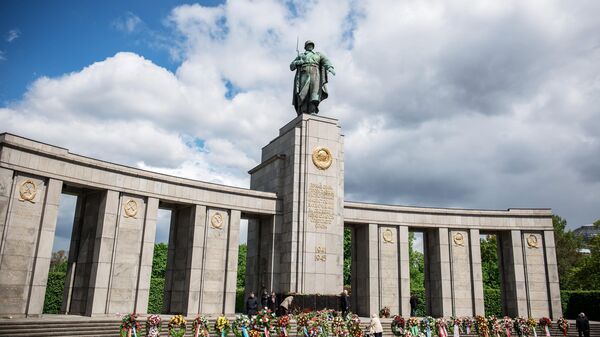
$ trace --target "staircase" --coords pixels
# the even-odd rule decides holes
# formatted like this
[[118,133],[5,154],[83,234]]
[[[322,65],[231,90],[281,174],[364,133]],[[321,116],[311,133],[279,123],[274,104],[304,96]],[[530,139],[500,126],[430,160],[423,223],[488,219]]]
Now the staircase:
[[[48,317],[19,319],[0,319],[0,337],[56,337],[79,336],[92,337],[111,336],[115,337],[119,336],[119,330],[120,320],[116,318],[95,318],[76,316],[48,315]],[[383,333],[383,337],[393,337],[391,330],[391,319],[382,319]],[[591,327],[590,336],[595,337],[600,337],[600,322],[591,322]],[[163,321],[163,328],[160,336],[168,336],[168,331],[167,326],[170,316],[162,315]],[[288,331],[291,337],[297,337],[295,322],[289,325]],[[551,331],[551,336],[556,337],[561,337],[562,334],[553,323]],[[568,335],[570,337],[578,337],[573,320]],[[186,336],[193,336],[191,329],[191,323],[188,323]],[[368,321],[365,317],[362,324],[366,330]],[[539,328],[536,333],[540,337],[544,337],[543,333]],[[477,337],[474,334],[468,335],[461,334],[461,337]],[[209,320],[211,325],[214,325],[214,318]],[[449,337],[454,336],[449,330]],[[228,337],[235,337],[230,332]],[[144,318],[139,320],[143,324]],[[214,332],[210,335],[215,337]],[[187,321],[191,322],[192,318]]]

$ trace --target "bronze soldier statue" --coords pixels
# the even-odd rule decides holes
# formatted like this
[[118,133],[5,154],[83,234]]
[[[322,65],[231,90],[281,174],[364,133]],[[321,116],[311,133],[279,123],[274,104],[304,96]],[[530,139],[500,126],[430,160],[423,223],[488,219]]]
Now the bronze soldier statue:
[[317,114],[319,110],[318,106],[320,102],[328,97],[326,85],[328,81],[327,73],[335,74],[334,67],[324,54],[314,51],[315,43],[309,40],[305,42],[305,51],[299,54],[290,65],[290,71],[296,70],[294,81],[293,104],[298,115],[305,113],[313,114]]

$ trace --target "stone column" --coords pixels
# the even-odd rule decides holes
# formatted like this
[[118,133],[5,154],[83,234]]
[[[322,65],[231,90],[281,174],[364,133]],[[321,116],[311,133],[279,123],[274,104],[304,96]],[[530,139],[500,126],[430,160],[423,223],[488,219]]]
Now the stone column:
[[[0,180],[3,185],[0,200],[0,213],[4,213],[6,221],[3,227],[0,251],[0,295],[3,305],[0,306],[0,314],[9,314],[15,316],[36,316],[42,313],[45,291],[58,211],[58,205],[62,188],[62,182],[58,180],[41,178],[19,173],[9,180],[11,171],[2,169],[0,173]],[[6,186],[10,180],[12,187]]]
[[471,241],[479,240],[479,237],[474,238],[470,237],[469,231],[463,230],[449,230],[450,263],[451,269],[452,316],[473,316],[473,296],[471,255],[470,252]]
[[226,265],[225,276],[225,287],[224,291],[225,293],[223,313],[226,314],[235,314],[235,309],[237,282],[238,252],[239,250],[239,232],[240,228],[241,212],[237,210],[230,210],[230,219],[229,232],[227,244],[227,255],[225,265]]
[[545,251],[546,263],[546,270],[548,277],[548,290],[550,305],[550,315],[553,320],[556,320],[562,316],[561,297],[559,284],[559,280],[556,256],[555,248],[554,231],[544,231],[543,234],[544,240],[543,242]]
[[89,286],[87,290],[87,297],[85,303],[85,315],[89,316],[106,313],[108,308],[108,291],[112,266],[114,262],[113,257],[114,253],[117,225],[117,219],[120,211],[119,204],[119,192],[109,190],[102,194],[99,204],[96,227],[92,227],[90,232],[93,236],[90,241],[85,241],[81,243],[84,249],[88,245],[93,245],[93,252],[91,255],[91,259],[89,279]]
[[157,198],[148,198],[146,206],[146,211],[144,225],[142,233],[142,239],[140,247],[139,270],[137,277],[137,288],[135,300],[134,312],[139,313],[147,313],[151,280],[153,256],[156,232],[157,215],[158,211],[159,201]]
[[380,226],[378,229],[379,266],[379,286],[380,308],[389,307],[391,313],[395,313],[399,312],[400,278],[399,267],[398,232],[396,227]]
[[358,314],[362,316],[369,316],[373,312],[377,312],[380,308],[379,269],[379,248],[378,244],[379,240],[378,229],[378,224],[369,224],[367,225],[360,225],[355,227],[355,238],[354,242],[355,259],[353,262],[353,269],[356,269],[356,276],[353,280],[352,288],[353,296],[356,300],[355,309]]
[[471,273],[473,308],[474,315],[485,316],[484,295],[483,284],[480,241],[480,231],[477,229],[470,229],[469,232],[470,254],[471,258]]
[[528,317],[527,302],[527,295],[525,281],[525,274],[523,256],[523,249],[521,237],[521,232],[518,230],[505,231],[500,233],[502,263],[503,297],[504,312],[511,317],[521,316]]
[[4,243],[4,230],[6,223],[11,194],[13,187],[13,179],[14,171],[0,167],[0,256],[3,249]]
[[528,315],[531,317],[542,317],[550,315],[550,308],[548,286],[548,281],[546,273],[546,261],[544,251],[544,239],[541,233],[523,232],[523,248],[526,286],[528,302]]
[[448,316],[452,316],[452,306],[451,283],[448,235],[448,228],[435,228],[427,231],[427,263],[429,266],[429,277],[427,281],[427,292],[429,295],[429,305],[430,314],[435,317]]
[[409,234],[407,226],[398,226],[398,230],[399,234],[398,238],[399,260],[399,266],[400,272],[399,276],[400,280],[400,294],[399,313],[404,317],[410,317],[410,297],[411,293],[410,284],[410,269],[409,246]]

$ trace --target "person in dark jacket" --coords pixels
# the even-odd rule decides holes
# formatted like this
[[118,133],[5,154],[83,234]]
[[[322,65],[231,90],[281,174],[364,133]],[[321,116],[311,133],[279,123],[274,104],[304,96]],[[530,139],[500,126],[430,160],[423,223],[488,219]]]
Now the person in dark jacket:
[[246,302],[246,311],[248,316],[255,316],[257,313],[258,307],[258,303],[253,292],[251,292]]
[[416,315],[416,309],[419,303],[419,301],[416,295],[413,293],[410,298],[411,317],[415,317]]
[[273,291],[272,290],[270,297],[269,295],[268,304],[268,308],[272,313],[276,313],[278,307],[276,293]]
[[578,331],[579,335],[579,337],[589,337],[590,335],[590,329],[589,320],[585,315],[582,311],[582,314],[581,312],[576,320],[576,327]]
[[261,291],[261,309],[267,309],[269,306],[268,302],[270,297],[268,292],[266,288],[264,286]]
[[344,289],[340,297],[340,309],[342,313],[342,317],[345,318],[349,311],[350,303],[348,293],[346,289]]

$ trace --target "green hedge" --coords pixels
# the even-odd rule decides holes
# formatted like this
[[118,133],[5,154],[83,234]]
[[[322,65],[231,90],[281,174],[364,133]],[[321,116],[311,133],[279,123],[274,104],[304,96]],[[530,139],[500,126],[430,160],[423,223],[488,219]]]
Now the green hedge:
[[152,277],[150,287],[148,307],[148,313],[154,314],[158,314],[162,313],[163,304],[164,298],[164,290],[165,282],[164,278],[160,277]]
[[48,275],[48,279],[46,291],[45,296],[43,312],[45,314],[58,314],[60,310],[63,298],[64,284],[66,273],[64,272],[50,272]]
[[566,318],[575,319],[580,312],[584,312],[590,320],[600,320],[600,290],[586,291],[575,291],[563,290],[561,293],[561,298],[563,314]]
[[498,317],[503,317],[502,309],[502,305],[501,292],[499,289],[484,289],[484,298],[485,316],[489,316],[494,315]]
[[238,313],[245,313],[245,300],[244,296],[245,292],[245,288],[239,286],[236,290],[236,296],[235,311]]
[[425,293],[425,289],[411,289],[411,293],[415,295],[417,295],[416,296],[418,300],[418,304],[416,310],[416,316],[422,317],[426,316],[427,312],[426,305]]

